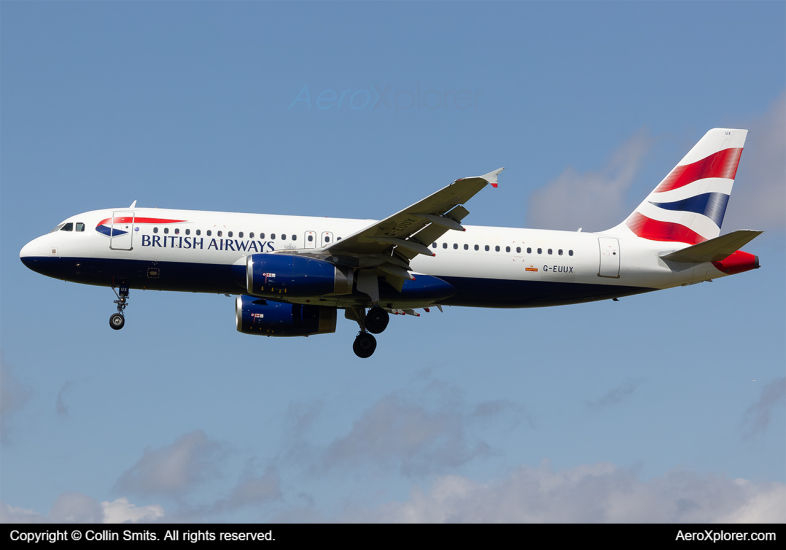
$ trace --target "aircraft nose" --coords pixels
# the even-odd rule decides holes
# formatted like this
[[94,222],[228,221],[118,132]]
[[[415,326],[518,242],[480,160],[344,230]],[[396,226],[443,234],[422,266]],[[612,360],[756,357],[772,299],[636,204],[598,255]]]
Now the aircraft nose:
[[25,266],[33,270],[34,258],[42,256],[40,242],[40,237],[26,244],[20,251],[20,259]]

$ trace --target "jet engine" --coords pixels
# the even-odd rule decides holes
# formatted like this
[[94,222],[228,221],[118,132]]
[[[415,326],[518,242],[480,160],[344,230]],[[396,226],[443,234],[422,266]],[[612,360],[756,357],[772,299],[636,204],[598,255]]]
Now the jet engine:
[[327,294],[342,295],[352,293],[354,275],[352,269],[335,266],[331,263],[321,260],[291,255],[267,254],[255,254],[244,257],[245,264],[239,263],[233,267],[236,281],[243,286],[248,294],[255,296],[272,297],[276,296],[293,297],[322,296]]
[[246,295],[237,296],[235,307],[236,313],[236,327],[238,331],[243,333],[270,336],[306,336],[317,334],[335,332],[337,315],[336,308],[308,305],[301,305],[269,301]]

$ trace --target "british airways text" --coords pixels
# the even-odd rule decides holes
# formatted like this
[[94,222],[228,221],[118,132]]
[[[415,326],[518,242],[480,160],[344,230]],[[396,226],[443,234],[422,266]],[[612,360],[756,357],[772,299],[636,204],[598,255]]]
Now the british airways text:
[[266,241],[230,239],[210,239],[206,246],[205,244],[205,238],[174,236],[142,235],[142,247],[152,247],[173,248],[228,251],[241,252],[271,252],[275,250],[273,243]]

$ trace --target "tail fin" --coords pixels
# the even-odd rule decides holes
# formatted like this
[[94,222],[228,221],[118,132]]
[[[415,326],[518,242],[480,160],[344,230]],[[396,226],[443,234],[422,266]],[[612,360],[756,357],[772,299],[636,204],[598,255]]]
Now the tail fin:
[[748,130],[734,129],[711,129],[701,139],[624,222],[611,231],[629,231],[639,237],[650,240],[696,244],[718,237]]

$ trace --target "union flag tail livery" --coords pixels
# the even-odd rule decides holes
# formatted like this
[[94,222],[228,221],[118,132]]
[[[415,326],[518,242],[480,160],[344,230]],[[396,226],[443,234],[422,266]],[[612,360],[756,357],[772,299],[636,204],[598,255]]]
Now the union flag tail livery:
[[615,229],[626,228],[639,237],[650,240],[696,244],[718,237],[748,130],[732,129],[714,129],[707,132],[704,136],[623,223]]
[[541,307],[607,300],[712,280],[759,268],[759,258],[740,249],[762,232],[739,230],[720,236],[720,230],[746,136],[747,130],[717,129],[709,131],[623,223],[607,231],[595,233],[470,226],[462,224],[469,212],[463,205],[488,185],[496,187],[501,168],[477,177],[462,178],[382,221],[142,208],[135,206],[86,212],[68,218],[47,234],[30,241],[20,252],[21,261],[33,271],[62,280],[112,288],[117,295],[117,311],[109,319],[114,330],[123,328],[130,289],[235,294],[235,326],[240,333],[268,336],[305,336],[335,332],[338,310],[360,327],[352,348],[360,358],[369,358],[377,347],[375,336],[386,329],[391,313],[416,317],[444,306],[507,308]]

